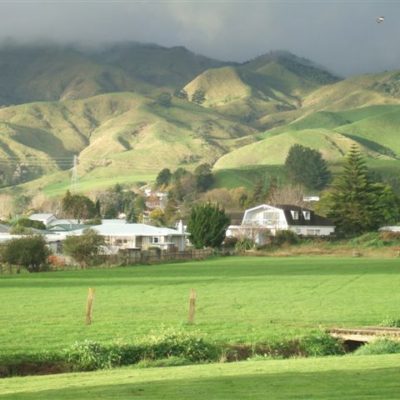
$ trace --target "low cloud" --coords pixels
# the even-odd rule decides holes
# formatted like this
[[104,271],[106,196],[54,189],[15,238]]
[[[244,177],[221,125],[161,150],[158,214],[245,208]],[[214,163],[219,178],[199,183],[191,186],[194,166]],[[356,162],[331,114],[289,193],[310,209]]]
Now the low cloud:
[[[223,60],[244,61],[272,50],[279,49],[288,50],[300,56],[309,58],[343,75],[400,68],[400,49],[398,45],[400,34],[400,5],[392,1],[323,1],[235,1],[149,1],[145,2],[113,1],[86,1],[0,2],[0,39],[13,38],[20,41],[47,40],[95,45],[112,42],[125,41],[151,42],[167,46],[183,45],[196,52]],[[375,20],[380,14],[386,17],[384,23],[378,25]]]

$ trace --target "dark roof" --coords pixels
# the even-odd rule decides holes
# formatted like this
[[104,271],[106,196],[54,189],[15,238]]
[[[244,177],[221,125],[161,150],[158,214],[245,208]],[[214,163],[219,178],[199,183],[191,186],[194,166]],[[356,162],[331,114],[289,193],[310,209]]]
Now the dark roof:
[[242,221],[244,216],[244,212],[242,211],[227,211],[226,214],[230,219],[232,225],[240,225]]
[[[289,226],[290,225],[315,226],[334,226],[334,223],[330,220],[324,217],[318,215],[312,210],[307,208],[294,205],[276,205],[275,207],[283,210],[285,215],[286,220]],[[291,211],[297,211],[299,218],[294,220]],[[310,219],[306,220],[304,217],[304,211],[310,212]]]

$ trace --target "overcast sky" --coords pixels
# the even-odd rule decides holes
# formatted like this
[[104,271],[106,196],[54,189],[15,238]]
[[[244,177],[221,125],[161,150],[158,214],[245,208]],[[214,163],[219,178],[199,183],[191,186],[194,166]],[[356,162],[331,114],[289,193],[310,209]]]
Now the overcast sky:
[[[310,59],[342,75],[396,69],[400,69],[400,0],[384,1],[353,0],[345,1],[314,0],[304,1],[300,0],[196,1],[61,1],[8,1],[0,0],[0,39],[12,38],[25,41],[41,39],[69,42],[78,42],[93,45],[109,42],[130,40],[144,42],[151,42],[167,46],[183,45],[195,52],[223,60],[244,61],[272,50],[282,49]],[[385,22],[378,24],[375,18],[385,15]]]

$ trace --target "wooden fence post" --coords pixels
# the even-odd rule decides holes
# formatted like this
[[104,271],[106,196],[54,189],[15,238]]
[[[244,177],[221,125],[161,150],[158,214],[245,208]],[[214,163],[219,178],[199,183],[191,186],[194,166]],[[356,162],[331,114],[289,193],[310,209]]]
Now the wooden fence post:
[[190,324],[194,324],[195,315],[196,297],[196,293],[195,289],[191,289],[190,293],[189,302],[189,312],[188,323]]
[[86,324],[89,325],[92,323],[93,307],[93,305],[95,290],[94,288],[89,288],[88,291],[87,303],[86,310]]

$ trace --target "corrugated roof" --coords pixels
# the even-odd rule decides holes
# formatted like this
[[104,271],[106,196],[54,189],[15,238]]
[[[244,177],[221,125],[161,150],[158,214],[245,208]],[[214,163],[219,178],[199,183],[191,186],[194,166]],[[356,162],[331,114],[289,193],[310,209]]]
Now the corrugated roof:
[[[182,234],[178,231],[174,229],[158,227],[142,224],[127,223],[121,222],[123,223],[112,223],[93,226],[90,228],[95,230],[99,234],[103,236],[181,236]],[[82,234],[84,230],[75,231],[72,233],[78,235]]]

